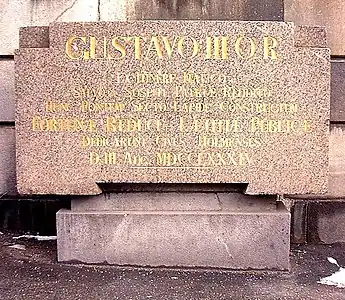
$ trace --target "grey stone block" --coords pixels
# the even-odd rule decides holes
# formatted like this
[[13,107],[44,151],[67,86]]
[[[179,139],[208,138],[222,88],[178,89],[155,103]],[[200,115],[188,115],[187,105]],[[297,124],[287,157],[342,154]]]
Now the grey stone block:
[[216,211],[211,212],[203,211],[133,211],[111,212],[74,212],[67,210],[60,210],[57,214],[57,231],[58,261],[62,262],[73,261],[88,263],[105,263],[118,265],[204,267],[210,267],[234,269],[270,269],[287,270],[289,266],[290,214],[285,208],[280,207],[279,210],[253,213],[244,212]]
[[339,124],[337,125],[331,125],[330,142],[329,165],[330,171],[327,198],[337,198],[345,196],[345,124]]
[[308,240],[309,243],[322,244],[345,243],[345,202],[341,201],[333,201],[331,202],[312,202],[308,204],[308,231],[309,235]]
[[291,243],[302,244],[307,242],[307,214],[308,202],[306,201],[296,201],[292,207],[291,210]]
[[0,35],[1,39],[0,48],[0,55],[12,55],[18,47],[19,33],[19,28],[27,26],[46,26],[50,23],[58,21],[63,22],[76,21],[74,22],[85,21],[98,21],[98,0],[92,0],[87,1],[79,0],[69,0],[47,1],[15,0],[10,1],[6,0],[0,0],[0,5],[1,9],[0,14]]
[[0,121],[14,121],[15,104],[14,73],[14,60],[6,59],[0,59]]
[[264,210],[276,210],[276,197],[262,196],[252,196],[239,193],[179,193],[175,192],[167,193],[156,193],[148,192],[146,193],[121,193],[103,194],[95,196],[85,196],[73,198],[71,202],[71,210],[76,212],[95,211],[124,211],[128,210],[147,211],[157,211],[161,210],[168,211],[218,211],[223,210],[230,211],[241,211],[256,212]]
[[15,138],[15,131],[14,126],[0,126],[0,194],[1,198],[2,198],[8,195],[12,195],[16,194],[16,169]]
[[331,61],[331,121],[337,122],[341,122],[345,121],[345,104],[344,100],[345,90],[345,60]]
[[165,19],[216,20],[252,20],[259,21],[263,20],[278,21],[283,21],[283,0],[264,0],[260,1],[254,0],[215,0],[211,1],[197,0],[191,0],[187,1],[183,0],[161,1],[141,0],[117,1],[105,0],[101,0],[100,5],[100,13],[101,21],[126,20],[143,20],[147,19],[154,20]]

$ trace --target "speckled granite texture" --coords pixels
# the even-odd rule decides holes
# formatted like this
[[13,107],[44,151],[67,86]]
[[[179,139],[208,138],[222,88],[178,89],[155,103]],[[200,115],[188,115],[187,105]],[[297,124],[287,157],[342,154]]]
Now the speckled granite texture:
[[[325,37],[322,30],[295,27],[293,23],[273,22],[186,21],[134,21],[107,23],[56,23],[49,26],[49,48],[20,48],[15,54],[17,109],[16,119],[17,169],[18,189],[21,194],[97,194],[101,192],[97,182],[185,183],[248,183],[247,194],[294,194],[323,193],[327,191],[330,88],[330,72],[329,49],[325,48]],[[225,36],[218,42],[219,56],[215,55],[217,43],[207,44],[217,36]],[[31,46],[27,39],[21,45]]]

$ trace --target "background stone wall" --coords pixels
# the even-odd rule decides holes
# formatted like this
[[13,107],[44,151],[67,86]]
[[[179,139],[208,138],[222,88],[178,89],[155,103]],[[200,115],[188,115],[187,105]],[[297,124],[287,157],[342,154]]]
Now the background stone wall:
[[[16,194],[15,165],[15,125],[14,121],[15,107],[14,82],[14,51],[18,46],[18,29],[23,26],[46,25],[52,22],[133,20],[138,19],[203,19],[292,21],[300,25],[317,25],[326,26],[332,54],[331,116],[330,137],[330,166],[329,193],[325,196],[302,196],[292,200],[293,206],[292,241],[299,242],[307,241],[329,243],[340,241],[345,242],[345,228],[341,224],[345,224],[345,213],[343,199],[345,199],[345,33],[345,6],[342,0],[261,0],[114,0],[0,0],[0,197],[0,227],[17,228],[26,230],[45,231],[54,231],[55,213],[58,209],[69,205],[69,197],[59,198],[22,199]],[[47,223],[45,229],[39,227],[40,222]]]

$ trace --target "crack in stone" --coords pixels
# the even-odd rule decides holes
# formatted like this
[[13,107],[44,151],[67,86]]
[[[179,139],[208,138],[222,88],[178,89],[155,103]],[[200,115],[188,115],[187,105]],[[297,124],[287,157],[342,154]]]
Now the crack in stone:
[[219,197],[217,192],[216,194],[215,192],[215,195],[219,205],[219,209],[217,210],[222,210],[221,202]]
[[98,0],[98,5],[97,10],[98,8],[97,16],[97,20],[100,21],[101,21],[101,8],[100,10],[101,5],[100,0]]
[[53,21],[54,22],[58,21],[59,17],[60,18],[69,10],[75,5],[78,0],[74,0],[72,4],[59,14]]
[[[219,242],[224,246],[227,253],[230,259],[233,259],[233,257],[230,252],[228,246],[222,238],[223,237],[219,236],[217,238],[218,242]],[[223,217],[221,217],[220,220],[220,229],[222,230],[224,228],[223,223]],[[217,198],[219,200],[218,194],[216,192]]]

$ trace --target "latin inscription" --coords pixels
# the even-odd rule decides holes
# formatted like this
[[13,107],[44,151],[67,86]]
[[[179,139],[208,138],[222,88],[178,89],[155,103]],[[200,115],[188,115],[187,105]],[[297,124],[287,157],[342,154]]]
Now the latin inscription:
[[[139,168],[165,168],[169,169],[188,168],[246,168],[255,163],[255,151],[265,151],[265,140],[274,136],[293,134],[304,135],[313,132],[312,121],[296,117],[300,112],[300,105],[296,102],[273,102],[271,89],[266,86],[235,86],[231,84],[231,78],[224,74],[207,74],[184,71],[180,73],[163,73],[137,72],[133,74],[116,73],[114,78],[120,83],[143,84],[141,88],[132,88],[126,87],[121,90],[113,90],[105,86],[71,86],[65,93],[74,100],[73,105],[49,99],[43,105],[44,113],[33,115],[31,125],[34,132],[75,133],[80,135],[79,147],[86,157],[86,163],[96,168],[100,166]],[[66,112],[76,112],[76,117],[66,117]],[[216,88],[211,83],[215,81],[222,84]],[[183,149],[196,149],[193,151],[183,151]],[[156,87],[149,87],[152,83]],[[224,114],[228,117],[219,117]]]
[[[314,131],[311,120],[299,118],[301,107],[297,101],[275,101],[276,97],[269,86],[265,86],[246,83],[235,85],[232,72],[197,72],[192,69],[169,72],[161,68],[153,72],[138,68],[128,72],[113,70],[110,83],[106,79],[103,84],[94,84],[92,80],[87,83],[68,86],[64,92],[64,98],[73,99],[69,103],[47,98],[39,112],[31,117],[31,130],[37,133],[49,132],[53,134],[77,134],[79,138],[79,146],[85,158],[86,163],[96,168],[101,166],[139,168],[164,168],[168,169],[189,168],[246,168],[256,164],[255,152],[266,151],[266,140],[283,135],[307,135]],[[142,36],[117,36],[113,37],[77,36],[72,35],[66,40],[64,52],[68,60],[96,61],[109,60],[120,61],[129,58],[136,61],[161,60],[212,60],[225,61],[235,57],[239,61],[261,60],[268,61],[273,64],[282,59],[279,50],[278,38],[268,35],[260,39],[245,35],[227,36],[207,36],[202,39],[189,36],[176,36],[170,37],[162,35]]]

